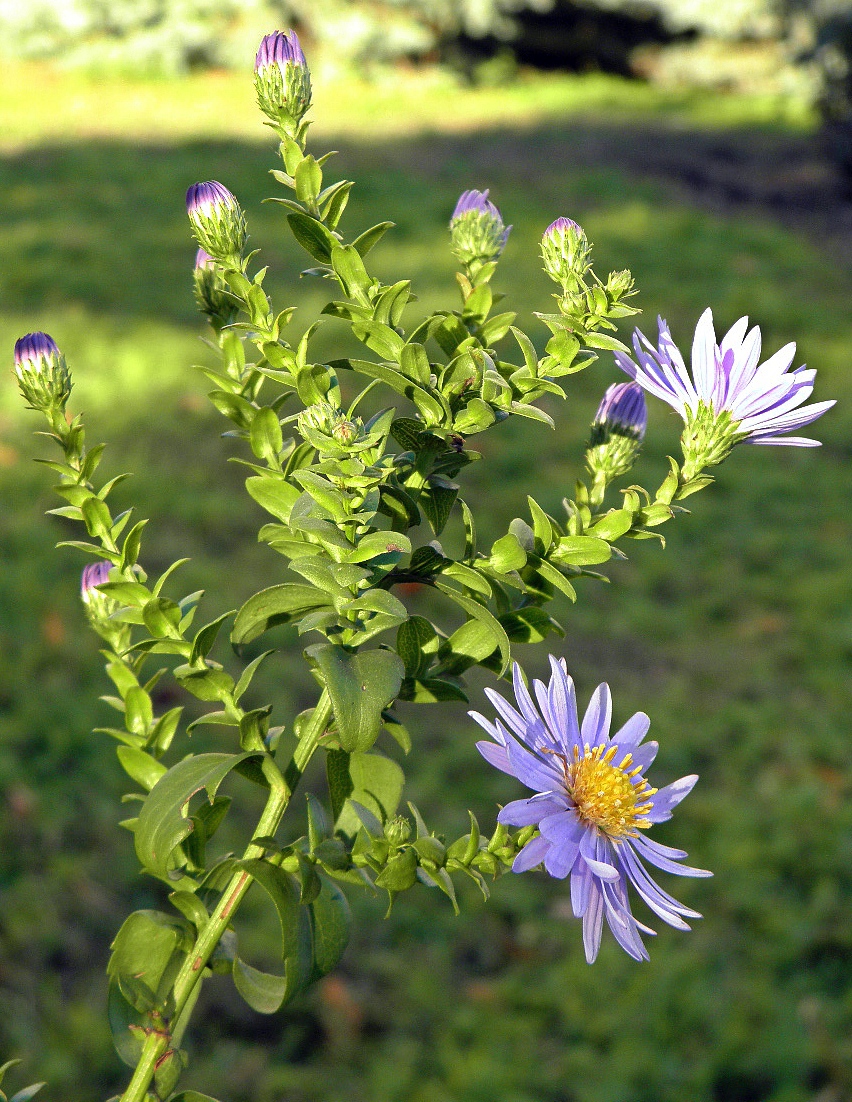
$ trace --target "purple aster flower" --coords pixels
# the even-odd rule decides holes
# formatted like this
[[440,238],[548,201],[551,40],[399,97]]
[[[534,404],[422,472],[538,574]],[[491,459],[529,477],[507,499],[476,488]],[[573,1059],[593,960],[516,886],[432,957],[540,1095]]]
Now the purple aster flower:
[[108,561],[99,561],[87,565],[83,570],[81,580],[81,595],[85,603],[89,601],[93,590],[98,586],[108,581],[113,564]]
[[796,345],[790,342],[761,364],[761,336],[759,326],[748,330],[748,317],[740,318],[717,345],[711,309],[705,310],[694,332],[691,375],[665,321],[659,318],[659,340],[657,349],[637,328],[634,335],[635,361],[625,353],[615,351],[616,363],[641,386],[676,409],[685,420],[684,449],[695,468],[721,462],[737,442],[765,445],[816,446],[821,442],[809,438],[783,435],[809,424],[835,404],[833,400],[802,406],[812,393],[816,372],[801,366],[790,372]]
[[651,825],[671,819],[673,810],[694,786],[697,776],[686,776],[658,791],[643,776],[657,753],[657,742],[642,743],[651,723],[645,713],[636,713],[610,738],[611,700],[607,684],[598,685],[580,726],[573,682],[567,675],[564,661],[550,657],[552,675],[549,684],[534,681],[535,703],[517,663],[512,670],[517,709],[492,689],[485,692],[499,715],[493,723],[475,712],[469,714],[495,741],[476,744],[488,763],[522,781],[536,795],[507,804],[498,815],[499,822],[518,827],[536,825],[540,831],[516,856],[512,870],[519,873],[543,864],[547,872],[558,879],[570,878],[573,913],[582,920],[586,960],[592,964],[598,953],[604,916],[618,943],[635,960],[649,959],[639,932],[656,933],[633,917],[628,896],[628,883],[660,918],[678,929],[690,929],[684,919],[701,915],[681,904],[654,882],[644,862],[676,875],[704,877],[712,873],[680,864],[686,853],[651,840],[644,833]]
[[472,268],[477,268],[498,258],[504,249],[512,226],[505,226],[499,209],[489,199],[489,190],[481,191],[473,189],[463,192],[457,202],[450,220],[451,246],[454,255],[463,263]]
[[257,51],[254,70],[258,72],[272,65],[277,65],[283,69],[288,63],[304,67],[308,64],[295,31],[283,32],[277,30],[264,36]]
[[628,435],[640,440],[644,439],[647,423],[647,409],[643,390],[636,382],[612,384],[606,390],[595,417],[595,425],[606,426],[608,431],[621,435]]

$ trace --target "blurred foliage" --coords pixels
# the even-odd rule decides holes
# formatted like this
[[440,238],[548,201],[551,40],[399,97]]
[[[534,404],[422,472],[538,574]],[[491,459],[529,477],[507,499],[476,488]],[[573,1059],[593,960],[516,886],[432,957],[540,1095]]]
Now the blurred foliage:
[[[239,1102],[493,1102],[845,1102],[852,1094],[852,936],[849,923],[852,808],[848,745],[852,643],[852,519],[849,512],[852,270],[770,218],[703,212],[661,187],[596,164],[583,152],[598,143],[658,150],[669,121],[680,134],[715,111],[744,128],[775,119],[760,98],[679,97],[595,77],[584,106],[581,83],[559,79],[501,93],[422,85],[404,94],[339,87],[323,113],[324,136],[341,150],[342,169],[358,181],[351,204],[354,224],[390,217],[398,225],[376,252],[383,276],[411,269],[426,312],[452,282],[453,258],[433,247],[462,187],[488,187],[515,228],[496,284],[510,286],[527,316],[551,291],[536,257],[538,235],[560,213],[586,225],[603,266],[630,265],[638,278],[646,330],[662,310],[682,343],[709,302],[721,328],[748,311],[763,328],[767,352],[792,339],[819,373],[819,396],[842,399],[820,426],[821,452],[741,448],[720,470],[718,482],[668,536],[668,549],[642,544],[612,573],[620,593],[589,585],[569,612],[564,652],[584,700],[599,680],[609,679],[626,714],[647,708],[662,747],[656,771],[661,783],[695,769],[702,781],[679,817],[677,839],[717,878],[689,887],[687,899],[707,916],[690,935],[662,929],[648,966],[638,968],[610,943],[590,970],[560,885],[537,875],[504,878],[487,911],[470,894],[461,919],[424,889],[375,930],[383,900],[356,896],[355,947],[341,970],[285,1015],[261,1019],[217,991],[193,1037],[193,1086]],[[325,297],[298,280],[301,259],[280,230],[280,214],[262,203],[271,153],[259,123],[250,135],[243,112],[252,92],[208,79],[127,87],[44,78],[11,74],[0,117],[22,112],[0,158],[0,337],[9,354],[16,335],[46,326],[67,352],[93,436],[111,439],[105,466],[137,472],[120,493],[153,516],[145,564],[151,571],[186,553],[185,584],[211,589],[210,616],[239,602],[277,559],[252,542],[255,518],[193,362],[205,356],[190,290],[191,246],[182,195],[191,180],[221,175],[244,202],[278,297],[309,310]],[[81,560],[52,548],[64,522],[40,516],[53,502],[27,414],[8,376],[0,391],[0,783],[0,953],[1,1049],[27,1058],[21,1081],[48,1078],[45,1098],[105,1097],[120,1084],[105,1020],[107,946],[129,908],[159,905],[159,885],[135,876],[130,837],[117,830],[123,781],[109,741],[90,732],[111,714],[95,697],[108,689],[77,597]],[[581,458],[566,451],[565,439],[579,439],[615,369],[602,362],[554,412],[569,434],[511,421],[493,437],[489,485],[472,478],[496,536],[523,507],[521,487],[533,483],[546,506],[556,511]],[[461,709],[447,706],[428,727],[409,709],[421,753],[406,794],[436,818],[469,805],[485,824],[517,791],[512,781],[477,763],[474,728]],[[258,677],[258,700],[275,697],[282,722],[312,700],[285,648]],[[640,477],[661,475],[678,434],[677,418],[655,403]],[[358,142],[334,126],[367,110]],[[323,335],[331,357],[340,339],[331,320]],[[198,750],[220,748],[214,735],[198,732]],[[257,906],[258,953],[268,933]],[[28,106],[34,86],[48,91]],[[207,92],[215,109],[198,111]]]

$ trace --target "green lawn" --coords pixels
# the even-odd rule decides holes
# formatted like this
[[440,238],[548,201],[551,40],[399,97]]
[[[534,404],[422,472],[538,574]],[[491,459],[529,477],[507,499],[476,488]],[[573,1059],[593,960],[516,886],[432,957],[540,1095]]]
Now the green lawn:
[[[616,1102],[838,1102],[852,1096],[852,926],[849,922],[852,812],[847,758],[852,611],[850,488],[852,273],[771,219],[710,216],[648,181],[582,163],[577,139],[595,125],[607,141],[637,141],[644,125],[802,128],[805,112],[778,102],[677,97],[605,78],[530,80],[505,90],[460,91],[440,78],[413,75],[400,85],[318,85],[317,148],[339,148],[335,170],[359,181],[343,225],[354,232],[387,217],[398,225],[374,255],[381,276],[412,277],[424,311],[453,297],[453,264],[441,236],[459,191],[488,185],[514,231],[496,279],[540,344],[545,334],[530,312],[548,308],[550,287],[536,260],[539,233],[563,212],[584,223],[602,269],[629,266],[637,277],[647,331],[662,311],[686,350],[700,310],[712,303],[720,328],[747,311],[763,327],[767,352],[792,339],[819,373],[818,397],[841,400],[816,430],[822,451],[740,449],[667,533],[668,548],[636,543],[608,587],[587,584],[576,607],[561,609],[568,633],[558,642],[585,700],[600,679],[612,684],[618,721],[643,708],[661,743],[656,784],[695,770],[703,779],[673,825],[656,832],[717,873],[714,880],[665,885],[706,916],[688,936],[662,927],[649,965],[636,966],[607,939],[596,966],[583,963],[578,923],[566,917],[566,887],[536,874],[501,880],[487,908],[471,892],[460,919],[424,888],[408,893],[384,922],[382,899],[355,898],[355,935],[340,970],[279,1018],[256,1017],[217,979],[196,1017],[187,1084],[231,1102]],[[218,177],[241,197],[278,304],[296,303],[298,333],[325,299],[297,276],[303,264],[269,195],[273,152],[252,106],[250,82],[222,76],[128,85],[20,69],[0,80],[0,338],[6,349],[28,329],[47,328],[67,353],[92,439],[110,439],[106,468],[136,473],[115,496],[153,518],[144,561],[152,571],[185,554],[184,585],[208,588],[210,617],[281,577],[280,560],[253,541],[262,516],[248,498],[195,364],[206,357],[188,281],[192,255],[182,195],[193,180]],[[89,729],[106,722],[105,681],[76,596],[81,559],[51,544],[69,536],[64,523],[41,515],[54,503],[29,414],[8,381],[0,390],[0,789],[6,796],[0,827],[2,1056],[24,1055],[29,1079],[48,1078],[45,1099],[106,1097],[124,1083],[106,1028],[104,968],[108,944],[127,911],[159,902],[160,886],[136,877],[129,837],[117,829],[123,783],[110,743]],[[470,473],[487,535],[498,536],[531,493],[554,512],[576,476],[587,423],[616,369],[606,358],[576,381],[555,431],[512,419],[485,438],[486,460]],[[487,824],[518,787],[479,760],[464,709],[410,710],[416,737],[407,793],[433,822],[460,834],[468,806]],[[257,681],[258,700],[274,695],[281,723],[310,700],[294,640]],[[652,486],[677,440],[676,418],[656,403],[636,480]],[[326,321],[323,355],[340,347],[338,322]],[[258,912],[256,944],[272,935]],[[194,735],[200,751],[224,736]],[[541,669],[545,655],[530,650],[529,668]]]

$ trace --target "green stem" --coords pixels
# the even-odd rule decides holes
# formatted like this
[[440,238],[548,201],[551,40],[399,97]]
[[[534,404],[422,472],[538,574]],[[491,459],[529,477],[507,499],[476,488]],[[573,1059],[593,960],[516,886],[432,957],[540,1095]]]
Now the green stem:
[[[242,870],[234,874],[221,896],[218,904],[200,933],[191,953],[186,958],[176,978],[173,989],[174,1007],[172,1021],[177,1022],[193,996],[202,978],[206,965],[251,884],[251,876]],[[324,690],[316,707],[304,730],[285,777],[278,774],[277,784],[273,782],[269,797],[255,832],[256,837],[269,837],[275,834],[295,788],[328,725],[332,712],[328,691]],[[145,1102],[157,1066],[169,1050],[171,1036],[159,1031],[150,1033],[146,1039],[141,1056],[130,1082],[119,1102]],[[250,843],[243,854],[243,861],[263,856],[264,849]]]

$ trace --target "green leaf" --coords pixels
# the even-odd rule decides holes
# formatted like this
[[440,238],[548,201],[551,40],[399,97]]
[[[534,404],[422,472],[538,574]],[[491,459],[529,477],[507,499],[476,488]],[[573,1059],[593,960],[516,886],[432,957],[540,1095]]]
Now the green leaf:
[[197,633],[194,639],[189,659],[189,664],[194,665],[200,657],[206,657],[214,645],[220,629],[225,620],[234,615],[235,610],[230,610],[201,628]]
[[438,657],[440,663],[438,673],[460,674],[470,667],[480,663],[491,655],[496,649],[498,645],[491,626],[479,620],[469,620],[454,632],[441,646]]
[[395,226],[394,222],[384,221],[372,227],[363,233],[352,242],[353,246],[362,257],[366,256],[371,249],[378,243],[387,231]]
[[500,621],[512,642],[523,643],[536,643],[542,641],[551,633],[564,634],[558,624],[542,609],[536,606],[528,606],[500,616]]
[[297,881],[282,869],[263,860],[254,859],[240,862],[237,867],[249,873],[264,890],[275,907],[279,921],[282,943],[281,959],[284,965],[284,976],[279,976],[261,972],[235,958],[233,965],[233,977],[238,990],[247,1003],[260,1013],[273,1013],[293,997],[309,983],[313,967],[312,936],[309,914],[299,903],[299,890]]
[[368,302],[367,294],[372,282],[359,252],[351,245],[342,246],[338,245],[332,250],[331,263],[344,291],[347,296],[365,304]]
[[423,617],[415,616],[399,626],[397,634],[397,650],[404,664],[406,677],[417,677],[425,672],[438,650],[438,635],[432,624]]
[[123,768],[127,774],[148,792],[152,789],[157,782],[167,771],[166,766],[144,751],[130,746],[119,746],[116,751]]
[[179,879],[180,875],[170,871],[170,860],[175,849],[193,831],[193,824],[186,814],[188,803],[194,794],[205,790],[212,801],[219,786],[228,774],[243,762],[259,755],[250,753],[236,754],[208,753],[187,758],[173,766],[156,784],[142,806],[135,833],[135,844],[137,856],[145,869],[163,880]]
[[433,477],[420,496],[419,503],[430,524],[435,535],[439,536],[445,527],[459,493],[459,487],[438,477]]
[[295,238],[304,249],[317,260],[323,263],[330,263],[332,251],[338,245],[338,241],[325,226],[315,219],[306,214],[295,212],[286,215]]
[[242,607],[237,614],[231,636],[231,642],[235,645],[245,644],[276,625],[288,623],[313,610],[330,606],[331,602],[327,594],[312,586],[295,583],[283,583],[264,590],[252,596]]
[[494,570],[502,574],[520,570],[526,565],[527,555],[516,536],[510,532],[496,541],[491,548],[490,563]]
[[[335,778],[335,788],[333,806],[340,806],[335,815],[335,829],[353,837],[360,827],[360,819],[352,807],[351,800],[370,811],[383,824],[395,814],[401,798],[405,779],[403,771],[396,762],[375,752],[367,753],[354,752],[348,755],[345,764],[340,757],[331,768]],[[343,765],[348,775],[348,785],[341,782]],[[339,804],[340,796],[346,792],[343,804]],[[341,756],[346,751],[334,751]]]
[[270,407],[264,407],[256,411],[252,420],[249,433],[249,440],[252,450],[257,457],[276,464],[283,446],[283,440],[281,426],[276,412]]
[[115,980],[133,979],[141,982],[155,996],[167,970],[191,945],[192,941],[186,921],[182,918],[153,910],[140,910],[130,915],[119,930],[111,946],[111,953],[106,973]]
[[313,964],[311,979],[317,979],[330,972],[339,962],[348,943],[351,925],[351,917],[348,902],[340,889],[327,878],[320,874],[321,888],[319,894],[309,907],[313,948]]
[[511,660],[511,650],[508,636],[500,623],[487,608],[476,601],[448,585],[436,580],[433,584],[467,612],[470,617],[479,621],[489,627],[494,637],[495,646],[499,647],[502,661],[500,672],[501,676],[507,670]]
[[369,320],[353,320],[352,325],[352,332],[355,337],[385,360],[398,361],[405,343],[402,337],[391,327],[380,322]]
[[171,1097],[170,1102],[218,1102],[210,1096],[192,1090],[187,1090]]
[[348,369],[371,378],[378,379],[414,403],[429,424],[438,424],[450,416],[449,407],[440,396],[427,390],[392,367],[358,359],[331,360],[330,366],[337,370]]
[[425,347],[418,343],[410,343],[405,345],[401,352],[399,360],[401,370],[404,374],[418,383],[425,386],[430,385],[431,367]]
[[300,162],[294,172],[296,198],[303,203],[309,203],[316,200],[322,188],[322,170],[320,166],[312,155],[306,155]]
[[402,662],[396,654],[387,650],[372,650],[353,654],[334,644],[318,644],[308,649],[307,654],[316,662],[330,695],[339,739],[343,749],[349,751],[366,751],[373,745],[380,731],[382,710],[397,697],[404,672]]
[[560,538],[550,556],[553,561],[562,564],[580,566],[599,564],[608,561],[611,557],[611,549],[606,540],[593,536],[566,536]]
[[610,541],[617,539],[625,534],[631,528],[633,521],[633,513],[627,509],[612,510],[588,529],[589,533],[602,539]]
[[265,510],[286,524],[289,523],[290,515],[293,505],[300,495],[301,490],[277,474],[268,476],[253,476],[248,478],[245,484],[248,492]]

